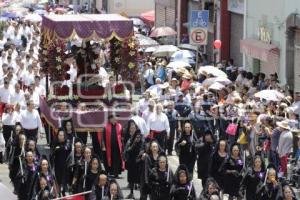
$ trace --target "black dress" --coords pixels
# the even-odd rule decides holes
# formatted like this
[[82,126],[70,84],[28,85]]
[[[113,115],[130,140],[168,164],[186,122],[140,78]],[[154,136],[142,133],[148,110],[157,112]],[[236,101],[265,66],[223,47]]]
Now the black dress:
[[92,185],[92,191],[90,195],[89,196],[89,200],[103,200],[106,196],[107,198],[108,192],[108,187],[107,185],[103,186],[103,188],[98,185],[94,185],[93,187]]
[[133,184],[137,184],[140,183],[141,170],[141,166],[140,163],[137,162],[137,159],[143,147],[143,142],[141,139],[140,142],[135,142],[136,135],[135,137],[135,135],[130,139],[128,140],[124,150],[125,165],[128,172],[127,178],[128,182],[129,183]]
[[173,174],[171,170],[170,169],[166,171],[160,171],[158,168],[154,168],[151,172],[149,179],[150,179],[151,193],[151,200],[162,200],[169,199],[170,197],[170,191],[173,180]]
[[[86,178],[85,175],[85,170],[88,174],[89,170],[89,163],[91,162],[86,162],[86,165],[84,159],[82,158],[76,165],[75,167],[74,178],[76,178],[76,182],[74,186],[73,187],[73,193],[78,193],[83,192],[85,188],[83,187],[84,179]],[[87,167],[86,169],[84,168]],[[85,183],[86,185],[86,180]]]
[[66,161],[70,151],[69,150],[66,144],[67,143],[59,143],[55,145],[52,151],[51,158],[51,159],[53,163],[55,176],[56,178],[57,184],[62,185],[66,184],[66,173],[67,165]]
[[280,188],[280,186],[278,185],[274,186],[272,183],[268,183],[267,181],[266,185],[265,185],[261,183],[257,188],[257,192],[256,194],[257,200],[277,200],[277,196],[279,192]]
[[[264,182],[265,172],[263,171],[256,172],[251,168],[249,168],[243,178],[241,185],[241,190],[244,190],[245,188],[246,192],[246,200],[255,200],[257,199],[256,195],[257,187]],[[244,191],[240,191],[242,192]]]
[[[183,133],[178,141],[176,142],[175,147],[177,153],[179,157],[179,162],[181,165],[185,165],[187,168],[191,177],[193,176],[193,171],[195,163],[196,158],[195,143],[196,142],[194,134],[190,135],[185,135],[187,134]],[[187,143],[184,146],[180,144],[184,139]]]
[[32,198],[33,198],[35,189],[35,185],[34,185],[37,180],[37,168],[35,165],[31,166],[26,165],[26,166],[23,167],[24,174],[22,176],[21,169],[18,174],[18,176],[17,174],[19,188],[17,192],[18,196],[18,199],[23,200],[28,200]]
[[[112,123],[111,128],[111,163],[111,167],[108,168],[109,173],[117,177],[122,171],[122,162],[121,153],[119,147],[119,142],[121,142],[122,141],[118,141],[117,131],[116,129],[116,125],[113,125]],[[104,141],[106,141],[105,135],[107,134],[104,134]],[[105,130],[104,133],[106,132]]]
[[[230,157],[225,162],[223,167],[222,168],[223,173],[224,173],[223,179],[224,183],[226,180],[226,184],[224,184],[224,194],[228,194],[231,196],[239,197],[239,191],[240,185],[242,178],[241,172],[243,168],[243,163],[241,159],[237,159],[237,160]],[[229,173],[228,170],[234,170],[234,173]]]
[[198,178],[202,180],[202,185],[204,186],[208,177],[209,177],[209,164],[211,161],[211,155],[213,151],[213,146],[212,144],[204,143],[201,142],[199,145],[196,145],[197,155],[198,153],[197,162],[197,168]]
[[220,188],[224,189],[224,180],[223,176],[222,169],[221,170],[222,165],[225,161],[226,156],[222,157],[221,157],[217,151],[212,155],[210,166],[210,176],[214,178],[218,184]]
[[196,199],[196,195],[194,187],[191,183],[183,185],[179,184],[175,184],[171,187],[170,196],[170,200],[194,200]]
[[89,170],[86,177],[86,183],[84,191],[89,191],[91,190],[93,185],[94,185],[96,180],[97,180],[98,176],[99,173],[94,173],[90,170]]

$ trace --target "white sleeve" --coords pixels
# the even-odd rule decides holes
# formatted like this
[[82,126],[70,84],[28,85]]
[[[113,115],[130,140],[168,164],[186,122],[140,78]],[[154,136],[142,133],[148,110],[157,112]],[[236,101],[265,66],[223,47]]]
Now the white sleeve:
[[164,121],[165,125],[165,129],[167,133],[168,136],[170,132],[170,130],[169,121],[166,115],[164,113],[164,119],[165,117]]

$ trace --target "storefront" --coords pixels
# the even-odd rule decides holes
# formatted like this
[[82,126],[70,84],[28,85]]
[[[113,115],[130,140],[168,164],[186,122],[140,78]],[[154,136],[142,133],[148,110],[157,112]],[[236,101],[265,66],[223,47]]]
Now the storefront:
[[269,44],[263,41],[254,39],[245,39],[240,41],[240,52],[245,54],[246,56],[251,57],[253,65],[253,73],[257,73],[259,72],[263,73],[267,76],[276,72],[278,73],[278,69],[280,60],[280,52],[277,46],[272,44]]

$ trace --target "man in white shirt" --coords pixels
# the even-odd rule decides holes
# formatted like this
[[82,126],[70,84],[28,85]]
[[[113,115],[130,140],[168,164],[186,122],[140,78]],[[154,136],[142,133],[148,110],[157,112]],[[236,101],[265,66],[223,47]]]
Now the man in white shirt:
[[9,82],[6,77],[4,80],[4,85],[0,87],[0,101],[5,104],[8,104],[9,103],[9,99],[12,91],[11,91],[9,86]]
[[35,141],[37,141],[37,137],[39,132],[40,134],[43,130],[43,128],[40,116],[38,112],[34,107],[35,106],[33,101],[31,100],[27,102],[27,109],[22,111],[21,110],[20,118],[20,122],[23,128],[24,128],[24,132],[27,138],[27,139],[31,139]]
[[156,107],[156,112],[152,113],[149,117],[147,124],[150,130],[150,137],[151,139],[155,138],[164,151],[166,150],[166,141],[169,136],[170,132],[170,130],[169,121],[167,116],[164,112],[163,114],[163,108],[162,104],[157,104]]
[[35,92],[40,96],[46,96],[46,91],[44,87],[40,84],[40,78],[39,76],[35,76],[34,92]]
[[132,115],[131,120],[133,120],[140,130],[143,135],[146,136],[149,132],[149,128],[148,128],[146,123],[144,119],[138,115],[136,111],[133,111],[132,113],[133,117]]
[[21,89],[21,85],[18,83],[16,83],[15,86],[15,91],[10,94],[9,104],[10,104],[15,106],[17,103],[21,105],[19,106],[24,106],[26,105],[24,93]]
[[153,113],[154,113],[155,104],[156,104],[154,100],[151,99],[150,101],[149,99],[148,108],[143,111],[142,113],[142,117],[147,123],[149,116]]
[[148,108],[150,97],[150,92],[146,91],[144,94],[144,98],[140,99],[138,103],[138,113],[141,114]]
[[4,112],[2,116],[3,134],[5,141],[6,145],[13,132],[14,130],[14,128],[17,121],[17,113],[13,112],[13,106],[7,105],[6,106],[6,112]]
[[146,81],[146,89],[153,85],[154,83],[154,70],[152,68],[152,64],[149,62],[147,62],[146,64],[145,62],[144,69],[145,70],[143,76]]

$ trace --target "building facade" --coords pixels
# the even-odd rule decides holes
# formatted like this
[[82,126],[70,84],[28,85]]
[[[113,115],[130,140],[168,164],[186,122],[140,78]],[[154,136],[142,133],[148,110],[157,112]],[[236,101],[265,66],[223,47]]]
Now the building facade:
[[155,0],[144,0],[140,1],[134,0],[104,0],[106,1],[105,3],[107,8],[107,12],[110,13],[127,13],[125,14],[131,17],[136,17],[141,15],[139,14],[149,11],[154,10],[155,2]]
[[254,72],[262,72],[268,75],[277,71],[281,86],[287,84],[288,87],[295,92],[300,92],[300,16],[299,18],[300,1],[296,0],[245,0],[246,14],[245,12],[246,20],[245,26],[246,32],[245,39],[240,42],[241,52],[245,54],[245,67]]

